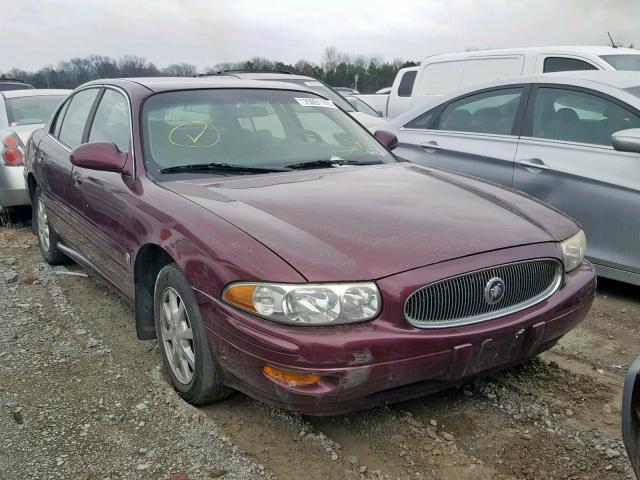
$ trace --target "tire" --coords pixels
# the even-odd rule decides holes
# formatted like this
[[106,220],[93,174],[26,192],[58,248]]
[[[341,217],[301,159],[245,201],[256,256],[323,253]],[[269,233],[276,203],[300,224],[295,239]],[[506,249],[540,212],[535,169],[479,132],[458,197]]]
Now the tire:
[[59,250],[57,246],[60,240],[59,236],[49,224],[43,196],[40,187],[36,187],[32,201],[32,223],[34,232],[38,240],[41,253],[45,261],[51,265],[59,265],[69,263],[70,259],[65,254]]
[[180,396],[192,405],[201,405],[224,399],[234,392],[222,384],[209,347],[199,309],[191,288],[183,273],[175,264],[169,264],[159,272],[154,289],[154,315],[158,342],[162,353],[165,371]]

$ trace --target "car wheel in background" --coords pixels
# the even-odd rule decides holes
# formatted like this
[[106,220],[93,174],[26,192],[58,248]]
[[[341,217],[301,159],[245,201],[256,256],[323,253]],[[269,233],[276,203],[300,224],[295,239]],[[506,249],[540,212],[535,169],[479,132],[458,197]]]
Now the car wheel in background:
[[59,250],[57,246],[60,239],[54,229],[49,225],[46,207],[44,201],[44,197],[39,187],[36,188],[32,201],[32,225],[37,237],[41,252],[44,259],[49,265],[58,265],[70,262],[69,258]]
[[169,264],[160,271],[157,278],[154,293],[154,313],[157,336],[162,354],[166,372],[178,393],[188,402],[194,405],[199,405],[222,399],[234,392],[222,384],[213,361],[198,306],[189,284],[182,272],[175,264]]

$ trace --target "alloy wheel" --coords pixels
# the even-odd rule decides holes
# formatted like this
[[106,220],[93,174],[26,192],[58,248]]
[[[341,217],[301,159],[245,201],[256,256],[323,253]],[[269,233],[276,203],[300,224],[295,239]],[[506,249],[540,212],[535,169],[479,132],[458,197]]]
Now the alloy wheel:
[[50,243],[50,239],[48,221],[45,205],[42,196],[39,196],[37,206],[37,231],[40,242],[42,248],[46,253],[49,249]]
[[195,368],[195,353],[192,330],[185,304],[176,290],[170,287],[166,287],[162,295],[161,328],[162,340],[166,357],[172,372],[180,383],[187,385],[193,379]]

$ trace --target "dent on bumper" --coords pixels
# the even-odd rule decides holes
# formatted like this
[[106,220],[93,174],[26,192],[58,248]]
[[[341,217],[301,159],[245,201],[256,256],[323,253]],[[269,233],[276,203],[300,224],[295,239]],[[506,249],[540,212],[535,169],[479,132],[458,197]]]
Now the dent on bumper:
[[[567,276],[566,284],[545,302],[507,317],[469,326],[435,331],[411,329],[377,328],[374,322],[344,327],[327,327],[323,329],[292,328],[269,324],[266,328],[255,328],[263,322],[218,302],[202,294],[197,294],[207,329],[210,344],[225,383],[253,397],[273,405],[313,415],[329,415],[411,398],[445,389],[468,379],[517,364],[549,348],[560,338],[584,319],[592,303],[596,285],[594,269],[588,262]],[[323,378],[314,386],[295,387],[279,384],[264,375],[261,368],[266,364],[303,373],[317,373]],[[332,352],[336,354],[324,361],[318,360]]]

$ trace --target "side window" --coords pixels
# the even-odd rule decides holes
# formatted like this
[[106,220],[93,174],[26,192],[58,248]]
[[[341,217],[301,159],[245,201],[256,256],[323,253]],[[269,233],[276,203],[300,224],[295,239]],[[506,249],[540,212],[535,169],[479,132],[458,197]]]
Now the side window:
[[130,143],[130,127],[128,103],[123,95],[111,89],[107,89],[101,99],[95,114],[91,128],[88,141],[91,142],[108,142],[116,144],[118,148],[121,152],[128,152]]
[[408,71],[404,73],[404,74],[400,82],[398,89],[398,97],[410,97],[412,93],[417,71]]
[[639,116],[612,102],[601,97],[587,93],[578,91],[554,88],[540,88],[537,93],[534,105],[532,124],[532,137],[582,143],[611,146],[611,135],[620,130],[640,127],[640,120]]
[[59,109],[56,117],[50,128],[50,133],[57,138],[59,135],[61,125],[69,105],[70,99],[66,101]]
[[82,143],[82,139],[88,117],[99,90],[96,88],[81,91],[75,94],[71,99],[65,115],[62,121],[58,137],[60,141],[72,149],[77,147]]
[[422,114],[404,125],[404,128],[423,129],[429,129],[434,119],[434,110],[431,110]]
[[543,73],[570,71],[591,70],[597,70],[597,67],[587,62],[573,58],[561,57],[547,57],[544,61]]
[[441,114],[437,127],[438,130],[507,135],[512,134],[517,111],[524,88],[520,87],[481,93],[465,97],[450,103]]

